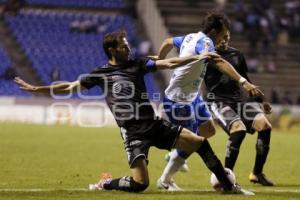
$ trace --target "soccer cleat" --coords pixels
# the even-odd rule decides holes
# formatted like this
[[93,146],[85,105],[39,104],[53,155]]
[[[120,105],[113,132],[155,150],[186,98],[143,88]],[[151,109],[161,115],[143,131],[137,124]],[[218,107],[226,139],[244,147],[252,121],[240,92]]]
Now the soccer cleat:
[[248,196],[252,196],[256,194],[248,190],[244,189],[239,185],[238,184],[234,184],[232,187],[232,189],[227,191],[225,190],[224,189],[223,194],[239,194]]
[[256,175],[253,173],[252,172],[249,176],[249,178],[250,182],[257,183],[258,183],[264,186],[274,186],[274,184],[271,180],[267,179],[265,174],[261,173],[261,174]]
[[[189,170],[189,168],[187,164],[187,163],[186,159],[185,162],[179,169],[179,171],[184,172],[188,172]],[[170,156],[171,152],[167,153],[165,156],[165,160],[168,162],[170,160]]]
[[111,173],[102,173],[101,177],[99,182],[94,184],[89,184],[89,191],[104,190],[105,190],[103,186],[103,184],[112,180],[112,177]]
[[170,182],[163,182],[160,177],[157,181],[157,188],[161,190],[172,191],[184,191],[173,181],[175,180],[168,181]]

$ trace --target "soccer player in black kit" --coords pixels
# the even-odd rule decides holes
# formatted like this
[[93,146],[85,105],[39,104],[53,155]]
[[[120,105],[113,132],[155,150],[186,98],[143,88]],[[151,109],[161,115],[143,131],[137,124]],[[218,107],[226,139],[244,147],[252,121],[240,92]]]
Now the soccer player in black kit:
[[[110,178],[99,181],[98,190],[118,190],[130,192],[140,192],[145,190],[149,185],[149,178],[147,164],[148,151],[151,146],[169,150],[173,148],[178,148],[187,153],[197,152],[201,157],[209,169],[215,174],[222,185],[224,193],[240,194],[247,195],[253,195],[254,193],[243,189],[238,185],[230,182],[220,161],[214,153],[207,140],[203,137],[199,136],[180,126],[177,126],[156,117],[153,109],[148,99],[144,96],[147,93],[144,80],[144,75],[149,72],[162,69],[170,69],[184,65],[193,62],[197,62],[203,59],[210,58],[219,58],[219,56],[213,53],[207,53],[195,56],[179,58],[173,58],[155,61],[150,59],[129,59],[130,48],[125,35],[123,32],[115,32],[106,35],[103,42],[103,47],[109,61],[106,65],[95,69],[89,74],[76,81],[47,86],[34,86],[27,83],[20,78],[16,78],[15,82],[19,85],[21,89],[32,92],[41,92],[49,94],[51,91],[55,93],[62,93],[80,89],[89,89],[96,86],[100,86],[104,93],[106,101],[117,123],[121,130],[121,135],[125,146],[132,175],[114,179]],[[252,90],[257,90],[254,86]]]
[[[226,131],[229,136],[226,148],[225,167],[233,170],[239,153],[240,146],[247,132],[253,134],[256,130],[258,133],[256,148],[256,155],[255,164],[252,172],[249,176],[249,180],[252,182],[261,184],[265,186],[272,186],[274,185],[272,181],[266,178],[265,174],[263,174],[263,167],[268,156],[271,132],[272,126],[264,114],[264,111],[267,115],[271,112],[271,108],[270,104],[263,102],[262,97],[251,97],[245,101],[242,94],[239,86],[236,81],[232,80],[226,75],[221,73],[213,67],[207,67],[207,71],[205,77],[205,82],[207,90],[206,100],[211,103],[209,103],[211,111],[218,124]],[[234,66],[237,72],[238,72],[250,82],[249,78],[247,75],[247,67],[245,59],[241,52],[229,46],[230,32],[228,32],[216,47],[217,53]],[[262,103],[264,109],[260,109],[260,103]],[[209,64],[214,65],[211,61]]]

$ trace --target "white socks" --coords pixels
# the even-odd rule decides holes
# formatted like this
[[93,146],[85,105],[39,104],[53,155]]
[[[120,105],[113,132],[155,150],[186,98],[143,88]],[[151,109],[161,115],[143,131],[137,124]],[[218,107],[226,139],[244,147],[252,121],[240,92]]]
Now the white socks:
[[161,179],[161,181],[166,183],[171,181],[172,177],[173,178],[176,173],[185,162],[185,159],[179,156],[175,148],[170,154],[170,158],[166,166],[160,179]]

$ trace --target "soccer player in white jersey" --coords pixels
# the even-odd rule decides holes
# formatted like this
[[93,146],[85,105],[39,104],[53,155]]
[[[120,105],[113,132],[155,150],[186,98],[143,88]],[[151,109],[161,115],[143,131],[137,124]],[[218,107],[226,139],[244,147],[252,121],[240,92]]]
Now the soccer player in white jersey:
[[[164,108],[166,114],[171,122],[176,124],[181,125],[202,136],[208,138],[215,134],[215,129],[211,115],[202,98],[199,92],[206,70],[207,64],[205,60],[199,64],[200,63],[189,64],[181,68],[175,69],[172,76],[169,84],[165,91]],[[203,29],[197,33],[191,33],[184,36],[168,38],[163,42],[158,55],[155,59],[164,59],[171,50],[175,47],[179,50],[179,57],[200,54],[204,52],[215,52],[214,43],[217,43],[222,40],[229,29],[229,21],[225,15],[218,13],[210,13],[203,19]],[[162,176],[157,180],[157,187],[160,189],[165,189],[171,191],[182,190],[174,182],[173,177],[180,168],[185,165],[186,160],[190,155],[178,150],[173,150],[169,155],[169,161],[163,172]],[[254,95],[263,95],[259,89],[247,81],[244,77],[240,76],[230,64],[222,58],[213,59],[218,70],[228,75],[234,80],[238,81],[244,89]]]

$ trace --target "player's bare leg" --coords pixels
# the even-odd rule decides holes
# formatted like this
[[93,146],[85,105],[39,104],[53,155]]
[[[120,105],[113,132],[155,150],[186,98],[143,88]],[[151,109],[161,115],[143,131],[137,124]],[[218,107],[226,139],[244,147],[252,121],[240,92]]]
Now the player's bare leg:
[[199,126],[198,135],[203,136],[201,137],[209,138],[215,135],[216,131],[215,126],[213,120],[208,120],[204,122]]
[[149,185],[149,177],[147,165],[146,160],[142,158],[143,159],[137,159],[133,164],[131,170],[133,178],[134,181],[140,184],[145,185]]
[[263,172],[263,167],[266,161],[269,151],[270,140],[272,127],[270,123],[266,117],[263,113],[261,113],[256,116],[254,120],[253,127],[258,133],[256,148],[256,156],[255,163],[253,171],[249,176],[249,180],[252,182],[261,184],[264,186],[273,186],[274,184],[271,180],[267,179],[264,173]]

